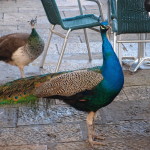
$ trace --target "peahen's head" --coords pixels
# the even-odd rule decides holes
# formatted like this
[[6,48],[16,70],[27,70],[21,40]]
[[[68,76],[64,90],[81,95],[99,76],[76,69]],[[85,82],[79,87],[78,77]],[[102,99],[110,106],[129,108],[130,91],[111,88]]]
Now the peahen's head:
[[37,23],[37,16],[36,18],[31,20],[32,21],[28,21],[32,28],[34,28],[36,23]]
[[101,32],[106,32],[110,27],[108,23],[109,22],[101,22],[100,27]]

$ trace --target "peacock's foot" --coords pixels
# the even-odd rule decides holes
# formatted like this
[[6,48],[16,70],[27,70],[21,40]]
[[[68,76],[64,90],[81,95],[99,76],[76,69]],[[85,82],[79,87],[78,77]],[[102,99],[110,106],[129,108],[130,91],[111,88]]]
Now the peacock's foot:
[[98,136],[99,135],[94,135],[92,136],[94,140],[96,139],[100,140],[104,140],[106,139],[102,136],[104,135]]
[[89,139],[88,141],[91,146],[93,147],[95,145],[106,146],[106,144],[102,142],[94,141],[93,139]]
[[98,136],[94,134],[93,135],[89,135],[89,139],[88,140],[89,144],[93,147],[94,145],[98,145],[105,146],[107,145],[103,142],[95,141],[98,140],[104,140],[106,139],[102,136]]

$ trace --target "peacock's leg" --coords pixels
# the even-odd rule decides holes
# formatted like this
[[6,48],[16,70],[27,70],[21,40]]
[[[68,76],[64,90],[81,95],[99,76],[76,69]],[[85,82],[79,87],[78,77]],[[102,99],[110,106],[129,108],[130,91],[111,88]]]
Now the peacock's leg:
[[21,74],[21,78],[25,78],[24,69],[24,67],[23,66],[19,66],[19,69]]
[[91,146],[96,145],[103,145],[103,146],[107,144],[105,144],[100,142],[94,141],[94,138],[103,139],[105,138],[97,138],[99,137],[95,135],[94,130],[94,124],[93,126],[94,118],[96,113],[94,112],[90,112],[87,117],[87,121],[88,133],[88,140]]
[[106,139],[102,136],[104,135],[96,135],[94,128],[95,130],[95,123],[96,113],[95,113],[93,121],[93,139],[104,140]]

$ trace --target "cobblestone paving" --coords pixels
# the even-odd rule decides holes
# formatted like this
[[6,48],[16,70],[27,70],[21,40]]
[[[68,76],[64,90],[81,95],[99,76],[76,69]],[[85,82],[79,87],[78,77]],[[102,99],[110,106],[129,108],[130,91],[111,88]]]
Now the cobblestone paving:
[[[125,84],[123,89],[120,94],[116,97],[115,101],[108,106],[99,110],[97,114],[96,123],[96,130],[97,134],[103,134],[106,139],[105,140],[106,146],[99,146],[92,148],[86,143],[87,135],[87,129],[85,121],[87,114],[76,110],[58,100],[50,100],[53,102],[46,111],[41,100],[36,110],[28,106],[24,106],[12,107],[8,106],[4,107],[0,107],[0,150],[150,150],[150,74],[150,70],[138,70],[134,75],[127,71],[124,71],[125,77]],[[31,29],[27,21],[28,21],[37,16],[38,20],[37,26],[37,30],[43,39],[47,41],[49,29],[50,25],[46,17],[42,6],[40,0],[0,0],[0,36],[11,33],[20,32],[25,32],[30,33]],[[63,61],[60,70],[70,70],[94,66],[102,64],[101,53],[101,39],[99,34],[89,30],[88,31],[93,60],[90,63],[88,60],[86,47],[82,30],[72,32],[68,43]],[[63,41],[59,37],[54,36],[51,43],[44,67],[44,70],[39,70],[40,57],[31,64],[25,68],[25,72],[26,76],[39,74],[42,72],[53,72],[55,68],[60,51],[60,46]],[[0,61],[0,84],[19,78],[20,75],[17,67],[11,66]],[[79,14],[76,0],[57,0],[62,17],[70,17]],[[98,9],[94,3],[82,1],[84,12],[94,13],[98,14]],[[106,16],[106,1],[102,0],[105,18]],[[57,29],[65,33],[61,28]]]

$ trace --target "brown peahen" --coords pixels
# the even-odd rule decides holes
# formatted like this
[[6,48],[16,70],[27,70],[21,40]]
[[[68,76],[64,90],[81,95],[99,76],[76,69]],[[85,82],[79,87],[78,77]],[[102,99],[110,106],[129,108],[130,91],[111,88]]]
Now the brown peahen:
[[4,85],[0,86],[0,104],[13,104],[33,101],[37,101],[37,99],[41,97],[50,98],[57,98],[63,101],[73,107],[79,110],[88,112],[87,120],[88,132],[88,140],[91,145],[98,144],[104,144],[94,140],[95,136],[94,131],[94,118],[97,111],[101,108],[111,103],[114,99],[119,93],[123,86],[124,82],[124,77],[123,72],[118,59],[110,43],[107,38],[106,33],[109,27],[107,22],[102,22],[100,26],[101,30],[101,34],[103,42],[102,46],[103,58],[103,65],[91,68],[78,70],[74,71],[56,73],[30,77],[16,80],[12,82],[7,83]]
[[9,64],[14,65],[18,67],[21,73],[21,77],[25,77],[24,72],[24,67],[26,66],[37,58],[43,52],[44,48],[44,42],[36,31],[35,28],[36,19],[32,19],[30,22],[32,29],[32,30],[31,34],[23,33],[17,33],[6,35],[0,38],[0,61],[3,61]]

